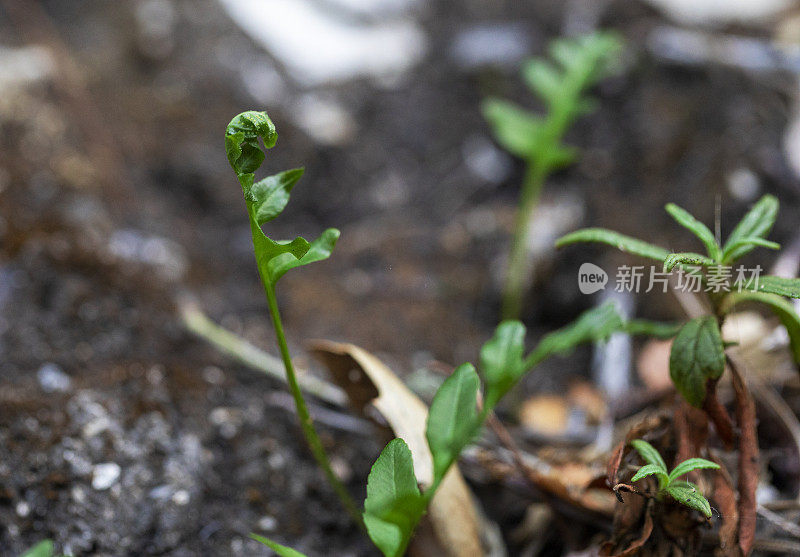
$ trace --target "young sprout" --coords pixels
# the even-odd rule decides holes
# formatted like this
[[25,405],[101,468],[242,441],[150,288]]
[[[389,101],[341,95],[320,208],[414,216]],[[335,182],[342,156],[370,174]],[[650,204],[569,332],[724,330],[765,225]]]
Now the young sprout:
[[[315,459],[345,507],[357,523],[362,523],[357,505],[333,471],[328,456],[314,427],[298,382],[283,329],[275,291],[276,284],[289,270],[328,258],[339,236],[339,230],[329,229],[311,243],[300,236],[291,241],[275,241],[265,235],[261,227],[279,215],[288,204],[290,192],[302,175],[303,168],[289,170],[255,181],[255,174],[265,159],[265,150],[273,147],[278,139],[275,127],[266,112],[247,111],[237,115],[227,126],[225,136],[225,148],[229,162],[236,174],[242,189],[248,214],[257,266],[266,295],[270,313],[288,382],[296,407],[303,433]],[[262,149],[259,139],[264,142]]]
[[622,47],[622,41],[613,33],[599,32],[572,39],[557,39],[550,44],[549,51],[553,60],[535,59],[528,61],[523,70],[523,78],[530,89],[545,104],[545,114],[540,116],[507,101],[489,97],[483,104],[483,113],[500,145],[513,154],[525,160],[527,166],[522,187],[505,281],[502,314],[504,319],[519,318],[527,278],[530,274],[527,244],[531,218],[537,206],[544,182],[551,173],[572,163],[577,156],[577,149],[563,143],[564,134],[578,118],[593,111],[597,105],[592,98],[585,96],[585,91],[609,74]]
[[662,498],[666,494],[682,504],[703,513],[706,517],[710,518],[712,514],[710,504],[706,498],[701,494],[697,486],[690,482],[677,479],[695,470],[704,469],[719,469],[720,465],[702,458],[690,458],[678,464],[670,473],[663,459],[656,449],[649,443],[640,439],[630,443],[634,447],[646,464],[639,469],[630,481],[635,482],[649,476],[656,476],[658,483],[658,497]]

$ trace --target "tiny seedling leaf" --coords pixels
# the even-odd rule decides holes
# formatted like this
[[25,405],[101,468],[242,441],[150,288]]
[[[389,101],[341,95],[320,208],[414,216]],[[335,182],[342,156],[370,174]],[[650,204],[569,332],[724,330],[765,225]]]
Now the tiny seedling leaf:
[[466,445],[470,442],[478,427],[477,398],[479,379],[474,367],[468,362],[458,367],[436,392],[431,404],[426,427],[426,437],[433,457],[434,475],[434,485],[440,482],[450,466],[457,458]]
[[669,339],[674,337],[679,331],[682,325],[681,323],[665,323],[641,319],[634,319],[626,322],[623,329],[627,334],[638,336],[647,336],[662,339]]
[[523,360],[525,329],[524,325],[517,321],[505,321],[498,326],[492,338],[483,345],[480,352],[481,369],[486,385],[486,391],[484,403],[485,412],[490,411],[522,375],[525,371]]
[[787,278],[772,276],[760,276],[749,280],[744,283],[738,282],[733,286],[738,289],[765,293],[769,293],[791,298],[800,298],[800,279],[794,278]]
[[306,252],[298,258],[292,254],[283,254],[273,258],[268,264],[268,269],[273,281],[276,282],[290,269],[306,265],[329,258],[336,243],[340,235],[339,230],[331,228],[325,231],[317,239],[310,243]]
[[747,291],[732,292],[726,296],[720,306],[722,313],[726,314],[733,310],[739,303],[756,302],[764,304],[775,314],[786,329],[789,337],[792,354],[795,362],[800,364],[800,319],[792,303],[778,295],[760,292]]
[[768,249],[779,250],[781,246],[778,243],[757,237],[748,237],[734,242],[729,248],[731,252],[736,252],[739,248],[748,246],[757,247],[763,247]]
[[364,508],[364,522],[369,536],[385,557],[400,557],[404,554],[415,528],[424,511],[425,501],[419,490],[416,479],[410,450],[402,439],[396,438],[387,444],[374,464],[368,477],[367,492]]
[[271,549],[280,557],[306,557],[303,553],[286,546],[277,543],[268,538],[252,533],[251,532],[250,538],[263,544]]
[[554,332],[545,335],[536,347],[524,360],[523,372],[530,369],[546,358],[554,354],[565,354],[581,343],[606,341],[611,334],[624,329],[625,323],[620,315],[614,302],[607,302],[602,305],[584,312],[572,323]]
[[559,248],[568,245],[578,243],[603,243],[615,247],[621,251],[663,262],[670,254],[668,250],[622,234],[610,230],[599,228],[587,228],[573,232],[562,237],[557,240],[555,245]]
[[534,59],[527,62],[523,68],[523,77],[528,87],[549,103],[553,103],[557,101],[562,90],[562,85],[563,75],[550,62],[540,59]]
[[708,256],[715,261],[719,261],[721,257],[721,249],[718,244],[713,233],[709,230],[707,226],[698,220],[686,210],[672,203],[666,204],[666,210],[679,224],[692,232],[703,243],[706,248]]
[[482,103],[482,110],[484,117],[490,124],[497,140],[504,149],[521,158],[528,158],[532,152],[538,151],[538,144],[540,133],[542,129],[542,122],[540,118],[512,103],[496,98],[489,98]]
[[678,464],[669,474],[669,479],[670,485],[674,485],[674,480],[694,470],[701,469],[720,469],[719,465],[711,461],[701,458],[690,458]]
[[728,238],[723,248],[723,259],[727,262],[732,262],[753,250],[756,246],[752,243],[741,245],[740,241],[744,239],[763,238],[769,233],[776,219],[779,206],[778,199],[771,195],[765,195],[759,200],[738,224]]
[[712,516],[710,504],[706,498],[696,490],[688,487],[671,485],[666,488],[667,493],[677,501],[704,514],[708,519]]
[[668,482],[668,476],[665,470],[661,467],[655,464],[646,464],[640,468],[632,478],[631,481],[635,482],[652,475],[656,475],[659,483],[660,489],[666,486]]
[[640,439],[630,441],[632,442],[630,443],[646,463],[654,465],[667,474],[667,469],[666,464],[658,451],[648,442]]
[[697,407],[702,406],[706,395],[706,382],[710,379],[715,379],[720,377],[724,371],[725,359],[723,344],[716,319],[712,316],[703,316],[690,321],[683,326],[673,342],[670,357],[670,375],[677,389],[690,404]]
[[664,272],[669,272],[679,265],[696,265],[709,266],[716,265],[716,262],[710,258],[697,253],[689,252],[685,252],[681,253],[671,253],[664,259],[663,268]]
[[54,553],[54,544],[52,540],[44,540],[39,542],[35,545],[23,553],[20,557],[53,557]]
[[290,170],[284,171],[266,178],[254,184],[250,189],[250,194],[257,224],[262,225],[278,216],[288,204],[290,192],[305,171],[302,167]]

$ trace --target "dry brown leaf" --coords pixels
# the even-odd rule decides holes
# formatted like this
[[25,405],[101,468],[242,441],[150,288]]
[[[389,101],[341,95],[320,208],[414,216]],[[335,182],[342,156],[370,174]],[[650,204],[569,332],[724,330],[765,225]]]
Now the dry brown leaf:
[[[311,343],[311,350],[328,368],[334,381],[347,392],[354,406],[362,412],[370,405],[377,409],[397,436],[403,439],[410,448],[417,478],[423,486],[431,485],[433,477],[432,457],[425,436],[428,408],[388,367],[372,354],[352,344],[321,340]],[[419,554],[430,554],[431,540],[424,535],[432,532],[438,547],[438,554],[454,557],[475,557],[483,555],[479,514],[473,497],[457,466],[455,464],[445,477],[432,500],[425,519],[430,521],[431,528],[421,527],[412,541],[410,554],[416,554],[415,545],[420,545]]]

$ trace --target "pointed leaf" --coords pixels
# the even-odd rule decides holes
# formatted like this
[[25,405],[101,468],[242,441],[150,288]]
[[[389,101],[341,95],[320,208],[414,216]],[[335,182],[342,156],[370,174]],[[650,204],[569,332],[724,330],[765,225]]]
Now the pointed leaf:
[[484,117],[490,124],[495,137],[499,144],[505,149],[518,157],[528,159],[537,151],[538,143],[542,127],[542,122],[540,118],[512,103],[498,99],[491,98],[484,101],[482,105],[482,110]]
[[622,251],[643,257],[654,259],[662,262],[670,255],[669,251],[657,246],[652,245],[645,242],[610,230],[599,228],[586,228],[566,235],[558,239],[555,244],[557,248],[572,244],[590,242],[608,244]]
[[298,267],[303,266],[329,258],[336,243],[340,235],[340,231],[331,228],[327,230],[309,245],[305,253],[298,258],[291,254],[284,254],[274,258],[269,261],[268,268],[273,281],[276,282],[289,270]]
[[452,463],[457,459],[463,449],[472,439],[479,427],[477,409],[477,394],[479,386],[479,378],[473,366],[467,363],[460,365],[438,390],[432,401],[427,421],[426,436],[433,458],[434,472],[434,485],[442,479]]
[[678,464],[669,474],[669,480],[671,484],[677,478],[697,469],[720,469],[719,465],[711,461],[701,458],[690,458]]
[[564,76],[547,61],[539,59],[534,59],[525,64],[523,71],[523,77],[528,87],[539,95],[546,101],[552,101],[558,98],[563,88],[563,84]]
[[706,498],[697,491],[686,487],[672,486],[668,486],[667,491],[675,500],[687,506],[700,512],[709,518],[712,516],[710,504]]
[[492,338],[483,345],[480,352],[480,358],[481,368],[486,386],[484,405],[487,412],[493,408],[501,398],[505,395],[524,372],[523,361],[525,329],[524,325],[517,321],[505,321],[498,326]]
[[44,540],[39,542],[24,553],[19,557],[53,557],[54,553],[54,545],[52,540]]
[[606,302],[600,306],[584,312],[573,323],[543,337],[540,342],[524,361],[523,372],[530,369],[546,358],[554,354],[563,354],[568,352],[578,345],[589,342],[598,342],[607,340],[609,336],[615,332],[623,330],[625,325],[614,302]]
[[259,542],[273,550],[279,557],[306,557],[304,554],[289,547],[277,543],[268,538],[252,533],[248,536],[254,540]]
[[745,290],[757,292],[769,293],[791,298],[800,298],[800,279],[794,278],[787,278],[772,276],[759,276],[759,277],[749,280],[742,284],[738,281],[734,286],[735,288]]
[[666,204],[666,211],[682,226],[686,228],[699,238],[706,248],[709,257],[715,261],[719,261],[721,257],[721,249],[718,244],[713,233],[709,230],[707,226],[698,220],[687,211],[673,203]]
[[736,260],[754,249],[755,245],[741,245],[734,247],[742,239],[756,237],[765,238],[771,229],[776,219],[779,206],[778,199],[771,195],[765,195],[760,199],[738,224],[728,238],[723,248],[723,260],[730,262]]
[[659,466],[655,464],[647,464],[642,466],[631,479],[631,482],[635,482],[652,475],[656,475],[660,486],[662,488],[666,486],[668,481],[668,477],[665,471]]
[[370,538],[386,557],[401,557],[405,552],[414,530],[424,510],[425,501],[418,488],[410,450],[402,439],[396,438],[386,446],[373,466],[368,478],[364,515],[364,521]]
[[254,184],[249,190],[248,201],[255,215],[256,221],[260,226],[273,219],[283,211],[289,200],[289,195],[292,189],[303,174],[304,168],[295,168],[270,176]]
[[664,260],[663,269],[665,272],[669,272],[679,265],[694,265],[711,266],[716,264],[715,261],[703,255],[691,252],[685,252],[683,253],[670,253]]
[[736,253],[741,248],[751,246],[751,249],[755,247],[763,247],[768,249],[779,250],[781,246],[775,242],[756,237],[748,237],[735,242],[729,247],[730,253]]
[[641,439],[631,440],[630,443],[638,453],[644,461],[657,467],[666,474],[668,473],[666,464],[658,451],[649,443]]
[[775,294],[749,291],[732,292],[726,296],[720,306],[721,313],[726,314],[734,310],[739,303],[756,302],[764,304],[775,314],[786,329],[789,337],[791,351],[795,362],[800,364],[800,319],[792,303]]
[[725,360],[724,349],[717,321],[713,316],[703,316],[690,321],[683,326],[673,342],[670,357],[670,375],[677,389],[688,402],[694,406],[701,407],[706,397],[706,382],[710,379],[715,379],[721,376],[724,370]]

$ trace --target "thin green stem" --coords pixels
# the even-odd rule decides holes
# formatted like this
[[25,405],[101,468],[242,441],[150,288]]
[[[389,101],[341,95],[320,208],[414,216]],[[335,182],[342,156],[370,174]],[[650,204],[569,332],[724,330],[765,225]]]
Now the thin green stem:
[[286,373],[287,382],[295,403],[302,430],[313,455],[318,464],[323,470],[328,481],[331,485],[347,511],[360,527],[364,527],[362,517],[358,507],[352,497],[333,471],[328,456],[316,431],[301,391],[293,365],[284,332],[273,285],[264,284],[271,316]]
[[518,318],[521,312],[526,287],[531,270],[529,262],[528,247],[528,240],[531,218],[538,204],[546,173],[539,162],[531,161],[527,167],[517,211],[510,255],[506,275],[501,317],[505,320]]

